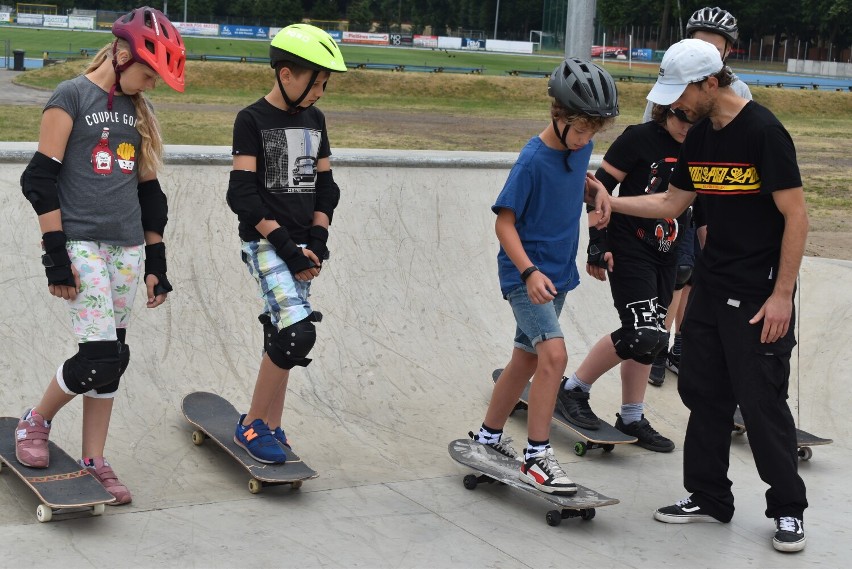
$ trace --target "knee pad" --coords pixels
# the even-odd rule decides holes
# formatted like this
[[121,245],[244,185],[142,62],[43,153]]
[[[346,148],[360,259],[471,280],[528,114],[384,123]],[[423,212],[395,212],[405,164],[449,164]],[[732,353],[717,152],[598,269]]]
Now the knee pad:
[[84,396],[95,398],[114,398],[120,383],[121,376],[123,375],[129,365],[130,355],[130,351],[128,346],[122,342],[121,350],[119,357],[120,362],[119,377],[114,381],[85,393]]
[[262,353],[265,353],[269,351],[271,343],[278,333],[277,327],[272,324],[271,318],[268,313],[263,313],[257,317],[263,328],[263,346]]
[[316,342],[315,318],[309,317],[278,331],[268,346],[267,353],[274,364],[280,368],[288,370],[295,366],[305,367],[312,361],[307,357]]
[[668,333],[654,328],[642,328],[638,329],[622,328],[610,334],[615,347],[616,353],[623,360],[631,359],[643,364],[650,364],[663,345],[668,345]]
[[93,391],[99,393],[111,393],[117,389],[118,381],[129,363],[129,347],[116,340],[111,341],[99,341],[82,343],[78,345],[78,352],[64,363],[61,368],[61,376],[57,373],[57,379],[64,391],[69,394],[83,394]]
[[688,285],[692,276],[693,267],[689,265],[678,265],[676,272],[675,281],[675,290],[681,290],[687,283]]

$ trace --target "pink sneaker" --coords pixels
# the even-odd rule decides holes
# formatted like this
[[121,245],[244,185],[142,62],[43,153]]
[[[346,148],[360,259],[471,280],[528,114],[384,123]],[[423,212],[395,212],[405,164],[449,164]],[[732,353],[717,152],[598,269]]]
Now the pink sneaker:
[[89,465],[84,458],[80,460],[80,464],[88,469],[107,491],[115,497],[115,502],[108,503],[110,505],[120,505],[130,503],[132,500],[131,494],[125,485],[118,480],[117,476],[107,461],[102,457],[96,457],[89,460],[93,463]]
[[16,428],[15,437],[16,458],[21,464],[33,468],[47,468],[49,464],[49,453],[48,440],[50,429],[49,425],[42,416],[32,409],[26,412]]

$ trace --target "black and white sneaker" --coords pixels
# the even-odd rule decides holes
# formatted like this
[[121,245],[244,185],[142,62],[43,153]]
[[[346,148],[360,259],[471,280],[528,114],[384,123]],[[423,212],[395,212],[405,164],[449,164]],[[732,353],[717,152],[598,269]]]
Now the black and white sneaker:
[[[481,443],[489,449],[511,459],[517,459],[518,455],[517,451],[511,446],[512,438],[508,436],[502,436],[498,442],[494,443]],[[479,442],[476,435],[472,431],[468,433],[471,439],[476,442]]]
[[546,493],[562,495],[574,495],[577,491],[577,486],[566,474],[555,458],[552,448],[548,447],[545,451],[537,455],[533,456],[522,465],[520,470],[519,479]]
[[624,423],[621,416],[617,413],[617,419],[615,423],[615,428],[628,436],[632,436],[638,439],[637,444],[642,447],[657,452],[670,452],[674,450],[675,446],[674,442],[661,434],[654,429],[643,414],[640,421],[627,424]]
[[803,527],[803,521],[794,517],[780,517],[775,519],[776,525],[776,531],[772,543],[775,550],[783,552],[797,552],[803,550],[806,544],[806,538]]
[[666,356],[665,363],[665,367],[669,370],[676,374],[679,374],[680,360],[680,355],[670,351]]
[[703,512],[699,506],[692,502],[690,498],[686,498],[673,505],[657,509],[654,513],[654,519],[666,523],[675,523],[718,522],[715,518]]
[[592,430],[599,429],[601,421],[592,410],[589,403],[590,394],[578,387],[568,390],[564,388],[567,378],[563,377],[557,396],[557,408],[564,418],[569,422],[580,427]]

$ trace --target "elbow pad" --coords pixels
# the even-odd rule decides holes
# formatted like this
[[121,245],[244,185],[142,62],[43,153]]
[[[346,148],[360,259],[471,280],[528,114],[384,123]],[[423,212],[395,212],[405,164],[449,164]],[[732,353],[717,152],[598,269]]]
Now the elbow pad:
[[168,219],[168,207],[167,198],[162,190],[158,179],[154,179],[138,184],[138,197],[141,209],[142,225],[144,231],[151,231],[163,236]]
[[331,222],[333,213],[339,202],[340,196],[340,189],[333,179],[332,170],[317,173],[315,193],[316,197],[314,210],[326,214]]
[[240,221],[254,227],[264,218],[274,219],[264,203],[257,189],[256,172],[241,170],[235,170],[230,172],[230,179],[226,199],[231,210],[236,213]]
[[32,205],[37,214],[41,215],[61,208],[58,193],[58,177],[62,164],[40,152],[36,152],[22,174],[20,180],[22,192],[26,198]]

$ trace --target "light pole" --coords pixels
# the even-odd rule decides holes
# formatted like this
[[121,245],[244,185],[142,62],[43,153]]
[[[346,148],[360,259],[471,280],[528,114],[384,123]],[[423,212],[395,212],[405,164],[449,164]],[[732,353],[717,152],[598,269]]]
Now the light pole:
[[187,0],[184,0],[184,7],[183,22],[186,23],[187,21]]
[[493,39],[497,40],[496,39],[497,31],[497,27],[499,18],[499,14],[500,0],[497,0],[495,18],[494,31],[494,35]]

